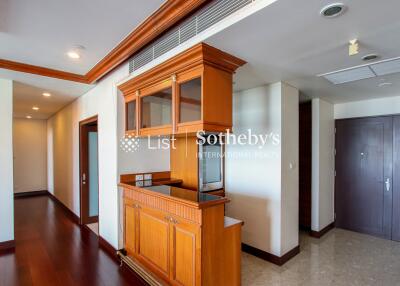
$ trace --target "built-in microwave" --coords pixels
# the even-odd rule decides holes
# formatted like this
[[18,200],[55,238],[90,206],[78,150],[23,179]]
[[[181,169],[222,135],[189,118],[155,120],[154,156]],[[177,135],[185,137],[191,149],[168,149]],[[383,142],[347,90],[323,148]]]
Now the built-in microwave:
[[203,139],[198,141],[199,143],[198,149],[199,175],[199,188],[200,192],[206,192],[221,189],[224,187],[224,145],[221,137],[215,134],[207,134]]

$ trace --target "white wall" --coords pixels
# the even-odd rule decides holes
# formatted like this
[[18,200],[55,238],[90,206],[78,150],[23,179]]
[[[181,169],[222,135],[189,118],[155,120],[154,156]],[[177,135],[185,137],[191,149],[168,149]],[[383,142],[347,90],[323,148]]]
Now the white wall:
[[[266,146],[256,145],[228,145],[226,149],[227,154],[226,163],[226,176],[225,181],[227,196],[232,200],[227,206],[227,215],[241,219],[245,222],[242,234],[242,241],[247,244],[278,256],[284,255],[286,251],[298,245],[298,181],[297,170],[288,171],[288,162],[292,162],[296,169],[298,165],[298,147],[295,146],[292,150],[286,150],[297,144],[298,138],[298,92],[284,84],[278,83],[247,90],[234,94],[233,101],[233,130],[235,134],[246,133],[249,128],[256,134],[274,134],[287,136],[282,144],[274,145],[270,140]],[[288,183],[282,183],[284,179],[288,179]]]
[[334,221],[334,172],[335,168],[334,147],[335,136],[334,109],[334,105],[318,98],[312,100],[312,224],[311,228],[315,231],[320,231]]
[[348,118],[358,117],[375,116],[396,114],[400,114],[400,95],[395,97],[390,97],[375,99],[360,101],[351,102],[339,104],[335,104],[334,111],[335,119]]
[[49,180],[48,185],[51,192],[79,217],[80,212],[79,199],[79,122],[90,117],[98,115],[99,173],[99,207],[100,235],[116,248],[118,244],[118,193],[117,184],[118,180],[117,167],[118,142],[117,135],[117,105],[118,101],[115,83],[128,75],[128,66],[124,65],[102,80],[91,90],[66,107],[48,120],[48,136]]
[[46,120],[18,119],[14,118],[13,135],[14,161],[14,193],[25,192],[47,190],[47,124]]
[[47,124],[48,154],[48,188],[55,196],[77,215],[80,216],[79,192],[79,122],[94,115],[98,115],[99,173],[99,215],[100,235],[116,248],[118,247],[118,190],[119,174],[124,173],[162,171],[169,170],[169,150],[156,151],[146,150],[147,142],[144,142],[138,152],[132,153],[124,153],[119,146],[124,133],[124,102],[115,85],[128,75],[128,65],[124,65],[99,82],[94,88],[49,119]]
[[281,222],[282,224],[281,229],[282,235],[281,256],[291,250],[299,244],[298,238],[299,232],[299,144],[299,91],[295,88],[286,84],[282,84],[282,123],[281,130],[282,134],[281,138],[282,150],[281,156],[282,160],[281,170],[282,174],[282,181]]
[[13,148],[12,143],[13,133],[13,84],[11,80],[0,79],[0,128],[1,132],[0,141],[0,242],[14,240],[14,210],[13,187]]

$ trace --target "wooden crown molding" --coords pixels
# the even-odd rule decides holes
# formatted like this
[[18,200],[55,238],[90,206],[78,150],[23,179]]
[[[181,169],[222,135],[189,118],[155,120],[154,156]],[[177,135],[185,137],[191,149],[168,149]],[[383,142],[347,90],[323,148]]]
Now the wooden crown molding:
[[108,72],[127,59],[133,54],[178,22],[180,20],[194,11],[201,5],[210,0],[169,0],[162,5],[159,9],[148,18],[136,29],[116,47],[101,61],[96,66],[91,69],[87,75],[88,80],[91,82],[98,80]]
[[75,74],[58,70],[46,68],[38,66],[21,63],[7,60],[0,59],[0,68],[26,73],[34,74],[42,76],[54,78],[82,83],[89,83],[84,75]]
[[192,13],[202,5],[211,0],[168,0],[156,11],[141,24],[86,74],[82,75],[21,63],[0,59],[0,68],[2,68],[16,71],[61,79],[71,81],[89,84],[94,83],[125,61],[133,54],[138,51],[168,29],[184,18]]
[[131,95],[139,89],[141,89],[157,81],[161,81],[170,77],[174,74],[187,70],[200,65],[205,64],[213,66],[231,73],[235,73],[236,69],[245,64],[246,62],[229,54],[204,43],[200,43],[183,52],[146,72],[137,76],[118,86],[125,96]]

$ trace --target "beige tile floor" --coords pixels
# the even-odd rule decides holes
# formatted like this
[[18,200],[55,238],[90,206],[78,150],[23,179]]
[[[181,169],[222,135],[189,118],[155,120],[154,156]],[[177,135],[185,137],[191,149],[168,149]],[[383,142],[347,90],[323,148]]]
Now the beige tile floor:
[[300,234],[301,253],[281,267],[277,266],[245,253],[242,257],[242,285],[248,286],[271,285],[287,286],[298,285],[317,286],[344,285],[365,285],[384,286],[400,285],[400,243],[377,238],[340,229],[334,229],[320,240],[309,237],[305,232]]

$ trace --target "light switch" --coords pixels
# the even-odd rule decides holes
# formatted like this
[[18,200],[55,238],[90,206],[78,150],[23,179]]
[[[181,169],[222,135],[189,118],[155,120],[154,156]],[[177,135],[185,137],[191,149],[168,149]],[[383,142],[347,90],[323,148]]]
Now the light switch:
[[152,180],[152,174],[144,174],[144,180]]
[[142,181],[143,179],[143,175],[136,175],[135,180],[138,181]]

